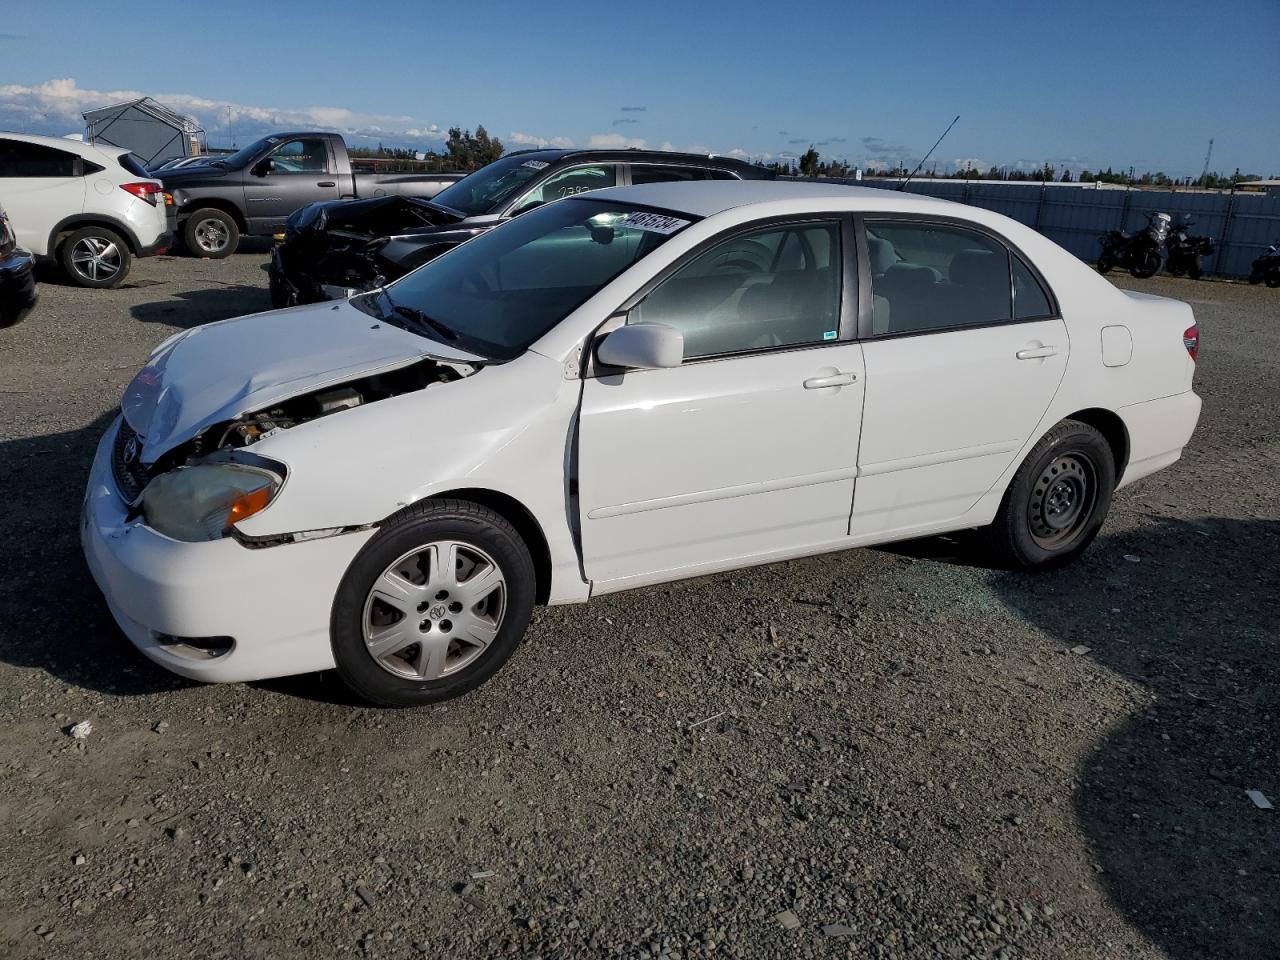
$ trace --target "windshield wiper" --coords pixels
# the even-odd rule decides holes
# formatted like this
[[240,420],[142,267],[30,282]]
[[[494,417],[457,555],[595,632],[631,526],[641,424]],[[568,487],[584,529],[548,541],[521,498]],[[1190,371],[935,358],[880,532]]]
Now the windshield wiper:
[[401,304],[396,304],[384,293],[383,295],[396,314],[428,328],[450,341],[457,341],[458,333],[439,321],[432,318],[416,308]]

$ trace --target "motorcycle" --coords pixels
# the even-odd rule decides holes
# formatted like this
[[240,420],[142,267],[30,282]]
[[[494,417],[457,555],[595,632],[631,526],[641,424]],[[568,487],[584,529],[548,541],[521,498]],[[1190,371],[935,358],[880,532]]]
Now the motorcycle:
[[1161,263],[1161,253],[1168,235],[1172,218],[1166,213],[1147,214],[1148,226],[1143,230],[1133,235],[1120,230],[1111,230],[1100,237],[1103,248],[1097,262],[1098,272],[1105,274],[1117,266],[1127,268],[1134,278],[1149,278],[1159,271]]
[[1265,282],[1268,287],[1275,288],[1280,288],[1280,239],[1268,247],[1268,251],[1253,261],[1250,274],[1248,280],[1250,284],[1257,284]]
[[1182,214],[1172,228],[1167,244],[1166,268],[1171,275],[1178,277],[1185,275],[1194,280],[1199,280],[1202,274],[1201,257],[1212,255],[1215,250],[1214,240],[1207,236],[1194,236],[1189,234],[1189,229],[1194,222],[1189,215]]

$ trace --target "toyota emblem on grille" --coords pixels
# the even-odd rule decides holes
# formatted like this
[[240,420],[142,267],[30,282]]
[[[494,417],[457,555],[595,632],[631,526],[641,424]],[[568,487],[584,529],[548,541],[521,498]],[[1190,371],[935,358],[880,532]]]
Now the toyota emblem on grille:
[[122,457],[123,463],[127,465],[135,462],[138,456],[138,441],[136,436],[129,438],[125,444],[122,453]]

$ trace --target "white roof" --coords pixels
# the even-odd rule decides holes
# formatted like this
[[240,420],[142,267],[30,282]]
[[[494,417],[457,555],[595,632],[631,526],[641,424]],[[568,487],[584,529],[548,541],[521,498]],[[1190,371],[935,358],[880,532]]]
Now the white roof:
[[736,208],[783,202],[821,201],[829,210],[862,210],[953,213],[957,205],[945,200],[886,189],[827,183],[774,180],[718,181],[689,181],[648,184],[639,186],[610,188],[592,192],[591,198],[636,203],[706,217]]
[[4,131],[0,131],[0,139],[40,144],[86,157],[97,155],[113,158],[131,152],[127,149],[113,146],[95,144],[64,137],[43,136]]

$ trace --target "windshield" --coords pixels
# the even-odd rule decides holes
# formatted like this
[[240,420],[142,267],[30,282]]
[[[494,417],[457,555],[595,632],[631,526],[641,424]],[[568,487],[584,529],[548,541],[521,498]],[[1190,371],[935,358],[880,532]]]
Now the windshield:
[[252,160],[268,148],[280,142],[280,137],[264,137],[250,144],[231,155],[214,159],[209,162],[232,169],[239,169],[244,167]]
[[352,299],[354,304],[392,324],[495,360],[510,360],[519,354],[627,268],[643,258],[692,221],[684,215],[639,209],[633,205],[576,198],[556,201],[471,240],[428,263],[380,291]]
[[542,173],[550,164],[545,160],[536,159],[522,153],[500,159],[461,179],[432,198],[432,202],[458,211],[467,216],[476,216],[488,213],[515,197],[533,179]]

